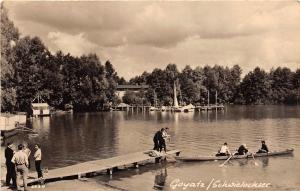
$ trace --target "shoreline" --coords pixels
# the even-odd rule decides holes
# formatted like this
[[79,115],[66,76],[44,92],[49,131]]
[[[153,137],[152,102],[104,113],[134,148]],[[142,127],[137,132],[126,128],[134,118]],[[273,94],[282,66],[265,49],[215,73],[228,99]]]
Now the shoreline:
[[[120,188],[116,187],[104,182],[100,182],[95,180],[91,178],[87,178],[87,179],[78,180],[80,179],[69,180],[61,180],[53,182],[46,183],[43,188],[38,186],[39,185],[28,186],[28,190],[34,190],[41,189],[44,191],[58,191],[56,190],[63,191],[74,191],[78,190],[93,191],[125,191],[125,189]],[[2,186],[5,184],[6,174],[7,170],[6,169],[4,152],[5,148],[1,147],[1,170],[0,174],[1,180],[1,191],[10,191],[14,190],[6,186]]]

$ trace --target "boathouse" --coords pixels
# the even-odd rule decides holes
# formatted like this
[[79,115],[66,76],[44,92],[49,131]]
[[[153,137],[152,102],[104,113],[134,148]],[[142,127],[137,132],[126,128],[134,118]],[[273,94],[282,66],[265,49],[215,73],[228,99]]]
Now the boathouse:
[[50,115],[50,108],[48,104],[46,103],[33,103],[31,104],[32,108],[32,112],[33,116],[37,117],[38,116],[45,116]]
[[118,98],[122,99],[126,91],[131,91],[136,92],[148,90],[149,86],[147,85],[118,85],[116,89],[116,94],[118,97]]

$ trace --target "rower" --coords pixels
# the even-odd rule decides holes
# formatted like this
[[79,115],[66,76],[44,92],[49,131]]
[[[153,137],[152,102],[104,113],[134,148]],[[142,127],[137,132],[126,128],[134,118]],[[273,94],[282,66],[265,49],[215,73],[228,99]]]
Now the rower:
[[242,144],[238,149],[238,150],[236,154],[237,155],[246,155],[248,151],[246,144]]
[[227,142],[225,142],[223,146],[221,148],[216,155],[217,156],[226,156],[231,155],[231,154],[227,145]]
[[259,149],[257,153],[268,153],[269,151],[267,146],[264,140],[260,142],[262,143],[261,148],[262,149]]

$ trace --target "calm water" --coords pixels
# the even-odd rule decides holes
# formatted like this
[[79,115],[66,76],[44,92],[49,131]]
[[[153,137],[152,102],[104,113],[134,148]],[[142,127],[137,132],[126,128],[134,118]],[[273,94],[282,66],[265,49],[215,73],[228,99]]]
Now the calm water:
[[[209,183],[213,180],[246,183],[258,182],[271,183],[271,188],[245,189],[244,190],[300,190],[300,107],[290,106],[230,106],[224,111],[204,113],[170,113],[166,112],[136,113],[119,112],[101,113],[83,113],[71,115],[59,115],[49,118],[33,119],[32,127],[41,135],[37,137],[26,137],[20,136],[13,139],[18,140],[26,139],[31,144],[40,143],[44,154],[43,161],[43,166],[50,169],[75,164],[79,162],[102,158],[106,158],[132,152],[146,150],[153,147],[152,139],[154,132],[163,127],[169,127],[169,133],[172,137],[167,149],[183,149],[181,155],[210,155],[216,152],[220,146],[226,141],[231,149],[235,149],[242,143],[246,143],[250,150],[255,151],[259,148],[261,139],[265,139],[271,151],[289,148],[295,148],[294,156],[277,157],[262,159],[257,159],[258,166],[253,165],[253,160],[246,160],[232,161],[224,168],[219,167],[220,162],[199,162],[187,163],[179,162],[170,164],[157,164],[142,167],[138,170],[124,170],[113,175],[111,180],[108,176],[101,176],[92,178],[96,181],[106,181],[115,186],[130,190],[151,190],[156,189],[173,190],[174,180],[178,179],[186,183],[192,182],[197,183],[201,181],[205,187],[189,188],[185,190],[206,190]],[[220,188],[211,188],[207,190],[225,190]],[[181,186],[175,190],[184,190]],[[243,189],[224,189],[228,190],[241,190]]]

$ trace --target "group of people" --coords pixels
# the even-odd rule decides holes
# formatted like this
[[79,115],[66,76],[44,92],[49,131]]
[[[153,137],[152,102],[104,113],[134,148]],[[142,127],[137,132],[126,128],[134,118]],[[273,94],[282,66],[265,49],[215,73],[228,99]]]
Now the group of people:
[[[6,185],[18,190],[20,190],[21,185],[21,181],[20,180],[22,179],[25,191],[27,190],[27,181],[28,171],[30,168],[30,162],[31,150],[29,149],[27,144],[19,144],[17,147],[17,151],[14,151],[14,148],[12,143],[8,143],[6,148],[5,150],[6,166],[7,170],[6,179]],[[38,178],[42,179],[43,177],[41,166],[42,153],[39,145],[37,143],[35,146],[35,152],[33,156],[33,157],[35,161],[35,166],[38,176]],[[11,186],[11,182],[12,180],[12,184]]]
[[[231,155],[231,153],[228,146],[226,142],[225,142],[216,155],[217,156],[226,156]],[[236,150],[238,151],[233,154],[236,155],[246,155],[248,153],[248,149],[246,145],[247,144],[243,144]],[[261,142],[261,148],[256,152],[259,153],[268,153],[269,151],[269,150],[264,140],[262,141]]]
[[159,151],[160,152],[164,149],[165,152],[167,152],[166,144],[166,140],[170,138],[170,137],[167,132],[168,128],[168,127],[164,128],[163,128],[156,132],[153,138],[154,146],[153,150]]

